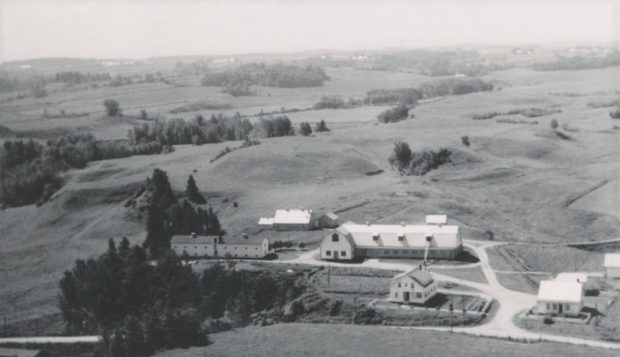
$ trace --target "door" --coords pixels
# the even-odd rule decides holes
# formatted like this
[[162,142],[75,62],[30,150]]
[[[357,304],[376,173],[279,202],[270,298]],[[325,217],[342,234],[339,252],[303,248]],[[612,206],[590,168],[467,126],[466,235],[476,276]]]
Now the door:
[[559,314],[563,314],[563,304],[560,303],[558,306],[558,312]]
[[339,255],[338,257],[339,252],[338,251],[334,251],[334,258],[335,260],[339,259]]
[[403,298],[405,302],[408,302],[410,299],[410,292],[404,292]]

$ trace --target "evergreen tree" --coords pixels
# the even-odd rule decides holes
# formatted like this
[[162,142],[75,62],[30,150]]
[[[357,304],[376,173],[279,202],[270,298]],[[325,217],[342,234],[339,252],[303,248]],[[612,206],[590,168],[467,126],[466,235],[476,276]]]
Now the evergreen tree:
[[147,213],[146,228],[147,233],[144,243],[144,248],[148,250],[148,255],[152,258],[157,258],[168,245],[167,234],[163,215],[160,209],[157,205],[151,205]]
[[124,334],[124,343],[127,356],[131,356],[140,357],[146,355],[144,341],[145,343],[144,335],[141,324],[137,318],[133,316],[127,316],[125,319],[123,328]]
[[205,198],[202,195],[199,191],[197,187],[194,179],[192,175],[190,175],[188,181],[187,180],[186,193],[186,197],[191,201],[198,204],[205,204],[206,202]]
[[110,357],[125,357],[125,352],[122,334],[120,330],[119,328],[115,329],[114,334],[110,342],[109,349],[108,353]]

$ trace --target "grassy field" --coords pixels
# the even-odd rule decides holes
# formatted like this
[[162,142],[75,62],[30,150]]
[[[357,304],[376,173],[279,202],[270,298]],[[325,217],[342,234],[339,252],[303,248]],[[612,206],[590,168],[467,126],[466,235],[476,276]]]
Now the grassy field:
[[456,355],[466,357],[478,357],[482,355],[497,356],[525,357],[534,355],[543,356],[575,356],[594,355],[602,357],[617,355],[617,351],[549,343],[525,344],[494,339],[472,337],[464,335],[423,331],[402,330],[393,328],[372,326],[283,324],[266,327],[252,327],[211,335],[212,344],[206,347],[172,350],[156,355],[160,357],[237,356],[379,356],[409,356],[413,354],[427,356],[443,356]]
[[466,280],[482,283],[488,283],[480,267],[468,267],[448,269],[442,269],[430,267],[430,271],[440,274],[446,275]]
[[[620,236],[620,220],[602,207],[577,204],[604,180],[613,181],[620,167],[617,157],[618,135],[607,108],[590,108],[587,103],[610,100],[617,96],[619,67],[563,73],[517,69],[495,72],[483,78],[497,84],[495,91],[448,97],[418,105],[412,112],[416,117],[392,124],[376,124],[376,115],[382,107],[298,112],[290,115],[294,122],[325,120],[332,131],[308,137],[263,138],[260,145],[234,151],[214,162],[208,162],[227,146],[234,147],[242,144],[229,142],[197,146],[178,146],[169,154],[92,162],[83,170],[69,170],[64,176],[65,185],[47,204],[0,210],[0,314],[13,321],[56,313],[57,279],[76,259],[97,255],[105,248],[108,239],[126,236],[137,243],[144,237],[143,221],[122,206],[132,189],[158,168],[165,169],[175,190],[184,191],[188,175],[192,174],[230,236],[256,229],[257,218],[272,215],[275,209],[299,207],[338,211],[342,220],[383,223],[422,222],[426,213],[446,213],[451,223],[460,224],[463,238],[481,239],[489,229],[498,241],[557,242],[606,239]],[[206,116],[219,111],[252,115],[263,111],[311,107],[322,95],[337,94],[345,98],[362,96],[369,89],[412,87],[431,78],[410,73],[365,71],[348,68],[327,69],[331,79],[324,87],[289,89],[256,87],[257,96],[234,98],[222,93],[221,88],[197,86],[199,78],[179,79],[175,84],[155,83],[65,91],[61,88],[40,99],[28,98],[0,104],[0,124],[16,130],[86,128],[102,139],[124,138],[128,128],[143,122],[131,117],[144,107],[153,117],[192,117],[199,112],[169,113],[172,109],[209,103],[230,109],[198,111]],[[420,177],[403,177],[391,169],[387,159],[396,141],[407,141],[413,150],[447,148],[453,152],[451,163]],[[598,255],[565,249],[539,251],[514,246],[533,270],[566,271],[581,269],[597,270]],[[505,124],[490,120],[472,120],[473,114],[532,107],[562,109],[557,113],[537,118],[539,125]],[[102,102],[105,97],[119,99],[127,117],[112,119],[104,116]],[[89,114],[78,118],[41,119],[44,108]],[[559,120],[561,130],[573,139],[565,141],[550,129],[550,120]],[[568,89],[580,92],[579,96],[556,95]],[[470,136],[470,147],[461,144],[461,136]],[[383,174],[368,175],[381,169]]]
[[[504,253],[503,257],[508,257],[512,262],[512,270],[527,270],[537,272],[549,272],[555,274],[562,272],[567,272],[584,271],[588,272],[595,271],[602,271],[603,267],[603,253],[593,252],[570,247],[535,245],[505,245],[494,248]],[[523,269],[514,269],[520,267]]]

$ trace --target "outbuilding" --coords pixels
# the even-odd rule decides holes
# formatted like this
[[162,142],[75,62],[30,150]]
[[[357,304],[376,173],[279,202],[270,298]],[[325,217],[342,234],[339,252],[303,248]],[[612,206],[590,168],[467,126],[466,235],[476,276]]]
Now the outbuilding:
[[576,281],[547,280],[541,281],[537,297],[537,313],[542,314],[577,316],[583,308],[583,284]]
[[604,262],[605,276],[607,278],[616,279],[620,278],[620,253],[607,253],[604,258]]
[[437,286],[431,274],[427,271],[416,269],[397,275],[392,278],[390,285],[390,294],[388,300],[392,302],[403,303],[424,304],[437,294]]
[[251,241],[245,234],[240,238],[236,239],[232,237],[225,240],[217,236],[200,236],[193,234],[188,235],[177,235],[172,237],[171,244],[171,249],[175,251],[177,255],[181,256],[198,257],[217,257],[222,258],[226,257],[239,258],[263,258],[270,252],[269,242],[266,238],[260,241]]
[[274,217],[264,217],[259,219],[258,224],[264,226],[269,226],[275,230],[281,231],[310,230],[315,228],[314,216],[312,210],[304,209],[280,209],[275,212]]

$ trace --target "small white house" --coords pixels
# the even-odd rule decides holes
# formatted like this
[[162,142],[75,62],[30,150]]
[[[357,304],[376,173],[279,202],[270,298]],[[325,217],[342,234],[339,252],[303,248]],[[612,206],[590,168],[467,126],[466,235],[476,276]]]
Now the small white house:
[[604,262],[605,276],[607,278],[616,279],[620,278],[620,253],[607,253],[604,258]]
[[437,294],[437,286],[430,272],[416,269],[397,275],[391,280],[390,287],[390,294],[388,300],[392,302],[403,303],[425,304],[430,299]]
[[305,230],[310,230],[314,229],[314,216],[312,210],[302,209],[280,209],[275,212],[274,217],[260,218],[258,222],[258,225],[269,226],[275,230],[282,231]]
[[538,314],[568,315],[576,316],[580,313],[583,307],[583,284],[579,282],[575,281],[548,280],[546,281],[541,281],[537,297],[537,310]]

